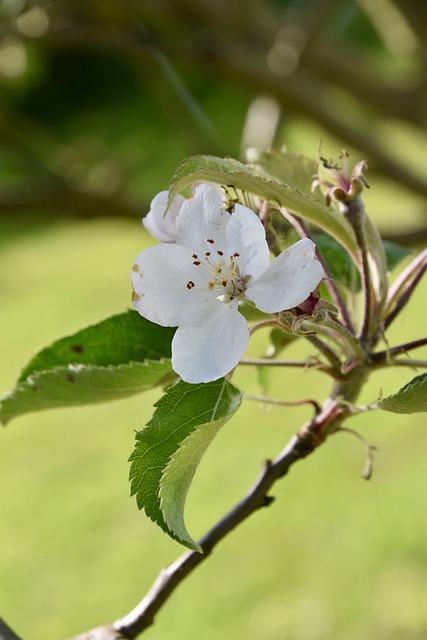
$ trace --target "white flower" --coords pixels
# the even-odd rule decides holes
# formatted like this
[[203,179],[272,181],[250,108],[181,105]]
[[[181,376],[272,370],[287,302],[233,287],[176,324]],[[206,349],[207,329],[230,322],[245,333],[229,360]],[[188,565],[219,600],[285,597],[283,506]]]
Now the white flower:
[[[154,197],[150,205],[150,209],[148,213],[142,220],[143,224],[153,237],[162,242],[167,243],[176,243],[177,234],[176,221],[182,205],[185,201],[185,198],[179,194],[174,197],[168,208],[169,195],[169,191],[162,191]],[[214,183],[210,187],[214,190],[221,196],[222,202],[226,202],[227,200],[221,188],[218,184]],[[197,182],[192,186],[196,189]]]
[[300,240],[271,261],[263,226],[255,212],[237,203],[232,215],[225,209],[219,194],[208,185],[202,184],[196,188],[195,195],[182,204],[176,220],[176,243],[156,245],[139,254],[132,269],[133,297],[134,306],[142,316],[160,325],[178,327],[172,342],[172,367],[182,378],[189,383],[206,382],[220,378],[236,366],[246,350],[249,338],[247,322],[238,310],[238,304],[246,299],[253,302],[262,312],[273,313],[292,308],[303,302],[316,287],[323,277],[322,267],[314,256],[315,245],[308,239]]
[[176,225],[176,220],[182,205],[185,200],[184,196],[178,195],[171,201],[169,208],[167,207],[168,203],[169,191],[163,191],[155,196],[150,205],[150,209],[147,215],[142,220],[144,226],[154,237],[162,242],[168,243],[172,243],[176,241],[177,232]]

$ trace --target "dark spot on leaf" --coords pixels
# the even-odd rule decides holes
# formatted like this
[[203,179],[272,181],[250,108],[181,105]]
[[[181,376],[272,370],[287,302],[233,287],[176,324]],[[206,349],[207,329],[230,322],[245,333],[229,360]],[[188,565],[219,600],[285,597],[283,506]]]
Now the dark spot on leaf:
[[74,383],[75,381],[75,374],[71,372],[70,371],[67,375],[66,380],[71,383]]
[[38,387],[35,385],[33,383],[30,387],[30,388],[32,392],[36,392],[38,391]]
[[84,351],[84,346],[82,345],[76,344],[71,346],[71,350],[75,353],[82,354]]

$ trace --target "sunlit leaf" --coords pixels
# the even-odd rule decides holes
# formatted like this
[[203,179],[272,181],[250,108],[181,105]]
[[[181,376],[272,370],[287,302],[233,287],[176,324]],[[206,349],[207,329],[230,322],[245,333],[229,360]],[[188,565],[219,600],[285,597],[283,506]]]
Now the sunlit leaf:
[[131,494],[136,496],[137,506],[141,509],[169,535],[191,549],[200,549],[197,544],[188,533],[184,521],[184,509],[187,493],[197,467],[204,452],[220,428],[239,408],[241,401],[241,392],[224,378],[210,383],[192,385],[181,381],[167,390],[165,395],[156,403],[156,411],[145,429],[137,433],[135,448],[130,458],[131,464],[130,472]]
[[174,329],[161,327],[148,321],[135,312],[131,311],[110,318],[57,341],[34,356],[24,368],[14,389],[6,394],[0,401],[0,421],[5,424],[13,418],[25,413],[52,408],[104,402],[129,396],[172,381],[176,376],[172,371],[170,363],[171,345]]
[[234,159],[222,158],[201,155],[191,157],[183,161],[179,166],[171,182],[171,198],[181,191],[186,187],[196,181],[209,181],[231,186],[277,203],[297,215],[316,224],[336,238],[356,259],[357,255],[357,249],[353,231],[347,220],[340,214],[332,208],[328,208],[311,194],[301,192],[293,186],[285,182],[272,177],[260,167],[246,165]]
[[14,390],[7,393],[0,401],[0,422],[5,424],[15,417],[31,412],[54,408],[67,407],[105,402],[128,397],[147,390],[159,385],[163,385],[173,380],[176,376],[171,368],[170,360],[161,360],[155,361],[146,361],[142,363],[134,363],[105,367],[93,365],[69,365],[31,374],[26,381],[18,383]]
[[147,359],[154,360],[171,357],[171,343],[175,329],[162,327],[149,321],[142,317],[135,311],[129,311],[111,317],[71,335],[58,340],[35,355],[24,368],[19,377],[19,381],[25,380],[29,374],[71,364],[78,364],[106,366],[124,364],[132,362],[143,362]]
[[302,193],[310,194],[314,198],[323,202],[324,198],[318,189],[312,191],[312,184],[317,172],[317,164],[316,160],[305,155],[284,150],[273,150],[258,152],[255,158],[255,162],[263,168],[270,176],[279,181],[289,184]]
[[382,409],[395,413],[407,414],[421,412],[427,412],[427,372],[414,378],[396,393],[385,398],[378,402],[377,406]]

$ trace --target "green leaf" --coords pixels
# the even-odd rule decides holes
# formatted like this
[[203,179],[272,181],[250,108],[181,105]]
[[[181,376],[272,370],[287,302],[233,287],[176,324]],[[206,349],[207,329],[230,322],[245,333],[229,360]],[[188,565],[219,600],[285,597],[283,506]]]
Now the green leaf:
[[131,464],[130,471],[131,495],[136,495],[137,507],[142,510],[170,536],[189,548],[200,550],[200,548],[187,532],[184,521],[184,509],[187,493],[196,469],[204,452],[220,428],[235,412],[240,406],[242,397],[240,391],[224,378],[210,383],[192,385],[181,381],[168,389],[166,393],[156,404],[156,411],[145,429],[137,433],[135,448],[130,458]]
[[259,165],[272,177],[277,180],[291,185],[302,193],[308,194],[315,199],[323,202],[324,198],[319,190],[311,191],[313,181],[317,173],[317,163],[314,159],[302,154],[285,151],[272,150],[259,152],[255,161]]
[[212,156],[199,155],[188,158],[180,164],[171,182],[171,198],[194,182],[202,180],[232,186],[277,203],[297,215],[318,225],[337,239],[349,252],[357,260],[357,248],[353,230],[347,220],[338,212],[322,203],[309,193],[303,193],[293,186],[271,176],[261,167],[252,167],[230,158],[220,158]]
[[142,363],[133,363],[107,367],[103,367],[92,365],[69,365],[35,373],[29,376],[26,381],[18,383],[14,390],[5,394],[0,403],[0,423],[5,424],[13,418],[26,413],[53,408],[76,406],[87,404],[99,403],[128,397],[174,380],[176,376],[172,370],[170,361],[162,359],[157,361],[146,361]]
[[134,311],[128,311],[124,313],[113,316],[95,325],[90,326],[70,336],[58,340],[35,355],[25,367],[19,377],[19,381],[24,381],[30,374],[72,364],[98,365],[105,367],[112,365],[117,365],[171,357],[171,343],[175,329],[162,327],[147,320]]
[[110,318],[57,341],[34,356],[22,371],[15,389],[5,395],[0,401],[0,422],[5,424],[12,418],[25,413],[56,407],[71,406],[108,401],[133,395],[158,385],[165,384],[176,378],[170,366],[171,344],[175,329],[161,327],[143,318],[134,310]]
[[354,292],[360,291],[361,283],[359,274],[354,264],[347,253],[343,248],[335,239],[328,235],[323,233],[313,234],[313,239],[316,244],[319,251],[325,260],[329,268],[334,279],[341,285]]
[[405,247],[391,241],[383,241],[387,262],[388,270],[392,271],[400,262],[413,253],[413,248]]
[[[377,301],[379,308],[383,306],[387,295],[388,282],[387,273],[387,259],[384,244],[377,228],[366,214],[365,221],[365,232],[368,251],[375,265],[376,271],[376,277],[373,277],[373,280]],[[371,265],[371,271],[373,268]]]
[[377,406],[382,409],[395,413],[407,414],[421,412],[427,412],[427,372],[416,377],[404,386],[396,393],[385,398],[378,402]]

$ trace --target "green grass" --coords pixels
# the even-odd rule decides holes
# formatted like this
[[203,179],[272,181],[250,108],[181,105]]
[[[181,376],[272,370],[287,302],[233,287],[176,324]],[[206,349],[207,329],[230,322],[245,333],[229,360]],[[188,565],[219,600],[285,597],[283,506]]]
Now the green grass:
[[[273,491],[277,499],[270,508],[258,513],[221,544],[210,559],[185,582],[163,610],[146,636],[152,640],[236,640],[299,640],[336,639],[417,640],[427,636],[427,517],[425,452],[427,447],[425,416],[402,417],[380,412],[355,418],[350,424],[379,447],[372,482],[360,480],[365,454],[356,439],[344,434],[335,436],[311,458],[299,463]],[[129,496],[127,459],[133,447],[134,431],[148,422],[157,393],[148,393],[132,399],[88,408],[49,411],[19,418],[1,432],[0,458],[1,508],[0,531],[0,614],[27,640],[58,640],[123,615],[141,599],[160,570],[183,551],[140,513]],[[149,242],[137,221],[89,221],[46,224],[1,223],[0,282],[2,312],[0,388],[11,388],[21,366],[30,355],[53,340],[130,306],[129,268],[134,257]],[[197,538],[237,501],[255,479],[264,459],[275,455],[308,415],[308,408],[266,410],[248,401],[214,441],[201,465],[189,498],[187,518],[190,532]],[[327,392],[327,380],[316,373],[290,372],[274,379],[274,394],[288,400]],[[393,329],[393,341],[420,338],[425,332],[424,302],[427,290],[426,282]],[[413,376],[409,369],[375,376],[362,396],[365,403],[376,399],[381,391],[391,394]],[[246,390],[256,390],[254,371],[244,370],[235,377]]]

